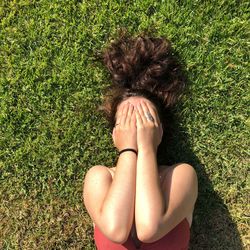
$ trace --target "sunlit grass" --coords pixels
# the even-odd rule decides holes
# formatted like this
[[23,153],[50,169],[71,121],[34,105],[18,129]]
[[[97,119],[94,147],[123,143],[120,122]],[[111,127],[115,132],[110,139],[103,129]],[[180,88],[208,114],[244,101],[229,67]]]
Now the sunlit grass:
[[92,166],[98,164],[112,166],[116,157],[116,152],[112,145],[112,139],[103,117],[95,111],[101,102],[104,88],[110,84],[107,72],[100,64],[94,63],[95,53],[103,48],[116,34],[119,27],[126,27],[129,33],[137,34],[144,30],[154,28],[156,35],[168,37],[172,42],[175,50],[185,62],[189,79],[189,91],[177,109],[181,118],[180,123],[181,131],[172,157],[177,161],[187,161],[195,167],[199,176],[200,194],[194,215],[191,244],[191,249],[240,249],[240,244],[246,249],[249,244],[247,219],[249,212],[246,205],[248,192],[246,180],[249,161],[249,125],[248,110],[249,96],[247,89],[249,78],[249,51],[247,40],[248,1],[186,1],[182,4],[172,1],[47,1],[24,0],[20,1],[2,1],[0,8],[0,158],[0,249],[94,249],[92,225],[82,203],[82,181],[87,170]]

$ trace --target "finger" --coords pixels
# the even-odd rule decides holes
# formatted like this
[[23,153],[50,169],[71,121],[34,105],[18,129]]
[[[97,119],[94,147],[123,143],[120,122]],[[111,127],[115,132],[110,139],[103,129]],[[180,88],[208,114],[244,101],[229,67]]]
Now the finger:
[[131,120],[131,116],[133,111],[134,106],[130,103],[129,104],[127,116],[125,122],[128,126],[129,125]]
[[136,110],[134,106],[133,109],[131,117],[130,125],[132,125],[136,126]]
[[155,119],[155,123],[159,124],[157,125],[161,124],[161,122],[159,116],[158,111],[150,105],[148,104],[150,103],[146,103],[147,106],[150,111],[151,115],[152,114]]
[[133,107],[134,108],[133,104],[129,102],[128,116],[132,116],[131,115],[133,111]]
[[141,104],[145,117],[147,113],[150,113],[152,116],[154,120],[155,121],[152,121],[146,117],[147,122],[151,122],[156,123],[156,118],[154,113],[151,113],[153,112],[149,110],[148,106],[147,106],[145,101],[141,101]]
[[136,120],[136,124],[137,128],[139,128],[143,126],[143,121],[140,114],[138,109],[136,107],[135,109]]
[[145,123],[147,122],[143,109],[140,102],[139,102],[136,107],[137,107],[137,109],[141,118],[142,122]]
[[129,106],[128,103],[129,105],[128,101],[124,106],[123,108],[120,124],[122,126],[126,125],[125,124],[126,119]]

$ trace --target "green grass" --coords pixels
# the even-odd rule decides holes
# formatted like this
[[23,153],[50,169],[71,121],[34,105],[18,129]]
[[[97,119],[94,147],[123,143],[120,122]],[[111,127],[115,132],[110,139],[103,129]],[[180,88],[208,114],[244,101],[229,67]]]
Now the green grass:
[[247,40],[249,32],[249,1],[145,1],[96,1],[2,0],[0,6],[0,189],[0,249],[94,249],[92,223],[82,203],[82,181],[87,170],[92,166],[98,164],[111,166],[115,163],[116,154],[106,122],[96,109],[103,99],[103,91],[110,83],[107,72],[100,64],[94,62],[96,51],[100,51],[117,33],[118,28],[125,27],[132,35],[154,27],[156,35],[168,37],[172,42],[174,48],[186,64],[189,80],[189,89],[182,102],[177,108],[180,119],[173,146],[168,152],[170,158],[175,162],[185,161],[192,164],[197,171],[199,178],[199,196],[195,209],[191,235],[190,249],[246,249],[250,246],[249,235],[249,206],[247,200],[249,189],[247,185],[247,165],[249,165],[249,128],[250,122],[248,114],[249,92],[249,44]]

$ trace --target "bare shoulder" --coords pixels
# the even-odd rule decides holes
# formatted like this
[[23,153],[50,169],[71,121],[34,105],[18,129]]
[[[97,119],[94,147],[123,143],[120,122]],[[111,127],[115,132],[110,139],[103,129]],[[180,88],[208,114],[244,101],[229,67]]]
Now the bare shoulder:
[[94,176],[96,177],[105,176],[103,175],[109,176],[110,174],[110,170],[109,172],[108,167],[101,165],[96,165],[92,167],[87,171],[87,172],[85,176],[85,180],[87,178],[93,178]]
[[169,170],[169,175],[176,179],[176,183],[180,183],[180,186],[182,186],[186,188],[188,191],[189,189],[193,191],[196,197],[198,193],[198,179],[196,171],[192,165],[185,163],[178,163],[171,166],[171,168]]
[[91,218],[92,218],[93,224],[97,221],[99,221],[100,216],[100,212],[102,204],[112,182],[112,176],[110,172],[107,167],[100,165],[95,165],[88,170],[85,176],[83,183],[83,201],[86,208]]
[[198,179],[196,171],[192,165],[185,163],[178,163],[164,169],[164,176],[163,187],[167,194],[168,196],[174,189],[176,194],[177,193],[182,193],[182,195],[191,196],[194,201],[197,199],[198,193]]
[[[164,178],[162,187],[165,199],[168,204],[168,209],[174,213],[178,213],[187,218],[190,226],[191,227],[194,208],[196,201],[198,197],[198,180],[197,176],[196,171],[192,165],[185,163],[179,163],[163,168]],[[179,208],[182,212],[178,212]]]
[[159,166],[159,170],[163,173],[165,174],[169,174],[174,171],[180,173],[186,173],[188,172],[195,177],[197,177],[196,171],[193,166],[187,163],[177,163],[170,166],[164,165]]
[[112,180],[112,176],[108,168],[102,165],[95,165],[88,170],[84,178],[83,183],[84,194],[88,193],[86,192],[91,192],[99,188],[102,190],[103,185],[104,186],[108,186],[111,182]]

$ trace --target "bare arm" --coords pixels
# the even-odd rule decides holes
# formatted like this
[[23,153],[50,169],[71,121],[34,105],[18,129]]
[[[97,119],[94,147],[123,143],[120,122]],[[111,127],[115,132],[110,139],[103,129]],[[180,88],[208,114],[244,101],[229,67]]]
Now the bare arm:
[[[161,191],[154,175],[154,171],[149,164],[153,162],[148,159],[150,153],[147,153],[145,158],[138,156],[136,190],[135,218],[138,237],[142,242],[150,243],[158,240],[168,233],[186,217],[188,216],[193,209],[198,195],[198,181],[196,173],[194,169],[191,165],[184,163],[177,164],[173,166],[168,170],[162,191]],[[143,169],[139,173],[139,169]],[[153,153],[151,156],[154,159]]]
[[[138,105],[138,112],[136,112],[137,126],[138,131],[137,135],[138,143],[138,155],[136,181],[135,219],[138,238],[142,241],[148,243],[153,242],[163,237],[187,216],[192,210],[198,194],[197,176],[193,167],[187,164],[178,164],[167,172],[166,181],[163,186],[163,189],[161,190],[158,174],[156,154],[161,137],[160,135],[159,118],[153,108],[145,103],[142,103],[142,105]],[[153,115],[154,119],[147,119],[145,115],[150,112]]]
[[135,188],[136,163],[137,157],[135,153],[131,152],[123,152],[120,156],[118,161],[114,178],[100,212],[106,224],[110,227],[112,232],[117,235],[119,241],[125,240],[128,236],[132,226],[134,215]]
[[123,152],[119,158],[117,163],[116,170],[113,180],[107,168],[103,166],[95,166],[90,169],[85,177],[84,186],[84,203],[87,210],[93,221],[100,230],[111,240],[118,243],[124,242],[128,236],[132,226],[134,216],[135,184],[136,158],[138,157],[132,152]]
[[[131,229],[134,217],[135,185],[136,165],[137,157],[135,153],[130,151],[122,153],[119,157],[116,168],[116,170],[113,181],[107,169],[98,167],[86,175],[84,190],[84,195],[85,205],[92,219],[105,236],[114,242],[121,243],[126,241]],[[135,117],[132,120],[133,108],[128,106],[122,110],[122,115],[116,119],[120,119],[119,123],[121,124],[113,134],[113,138],[116,145],[119,150],[126,148],[131,148],[138,149],[135,140],[136,136]],[[132,119],[126,119],[126,117],[130,117]]]
[[136,181],[136,197],[135,210],[136,226],[139,235],[141,231],[145,232],[145,228],[153,231],[157,229],[151,227],[158,226],[160,220],[164,213],[165,209],[164,199],[160,185],[160,182],[157,165],[156,153],[154,149],[149,147],[149,148],[139,151],[138,153]]

